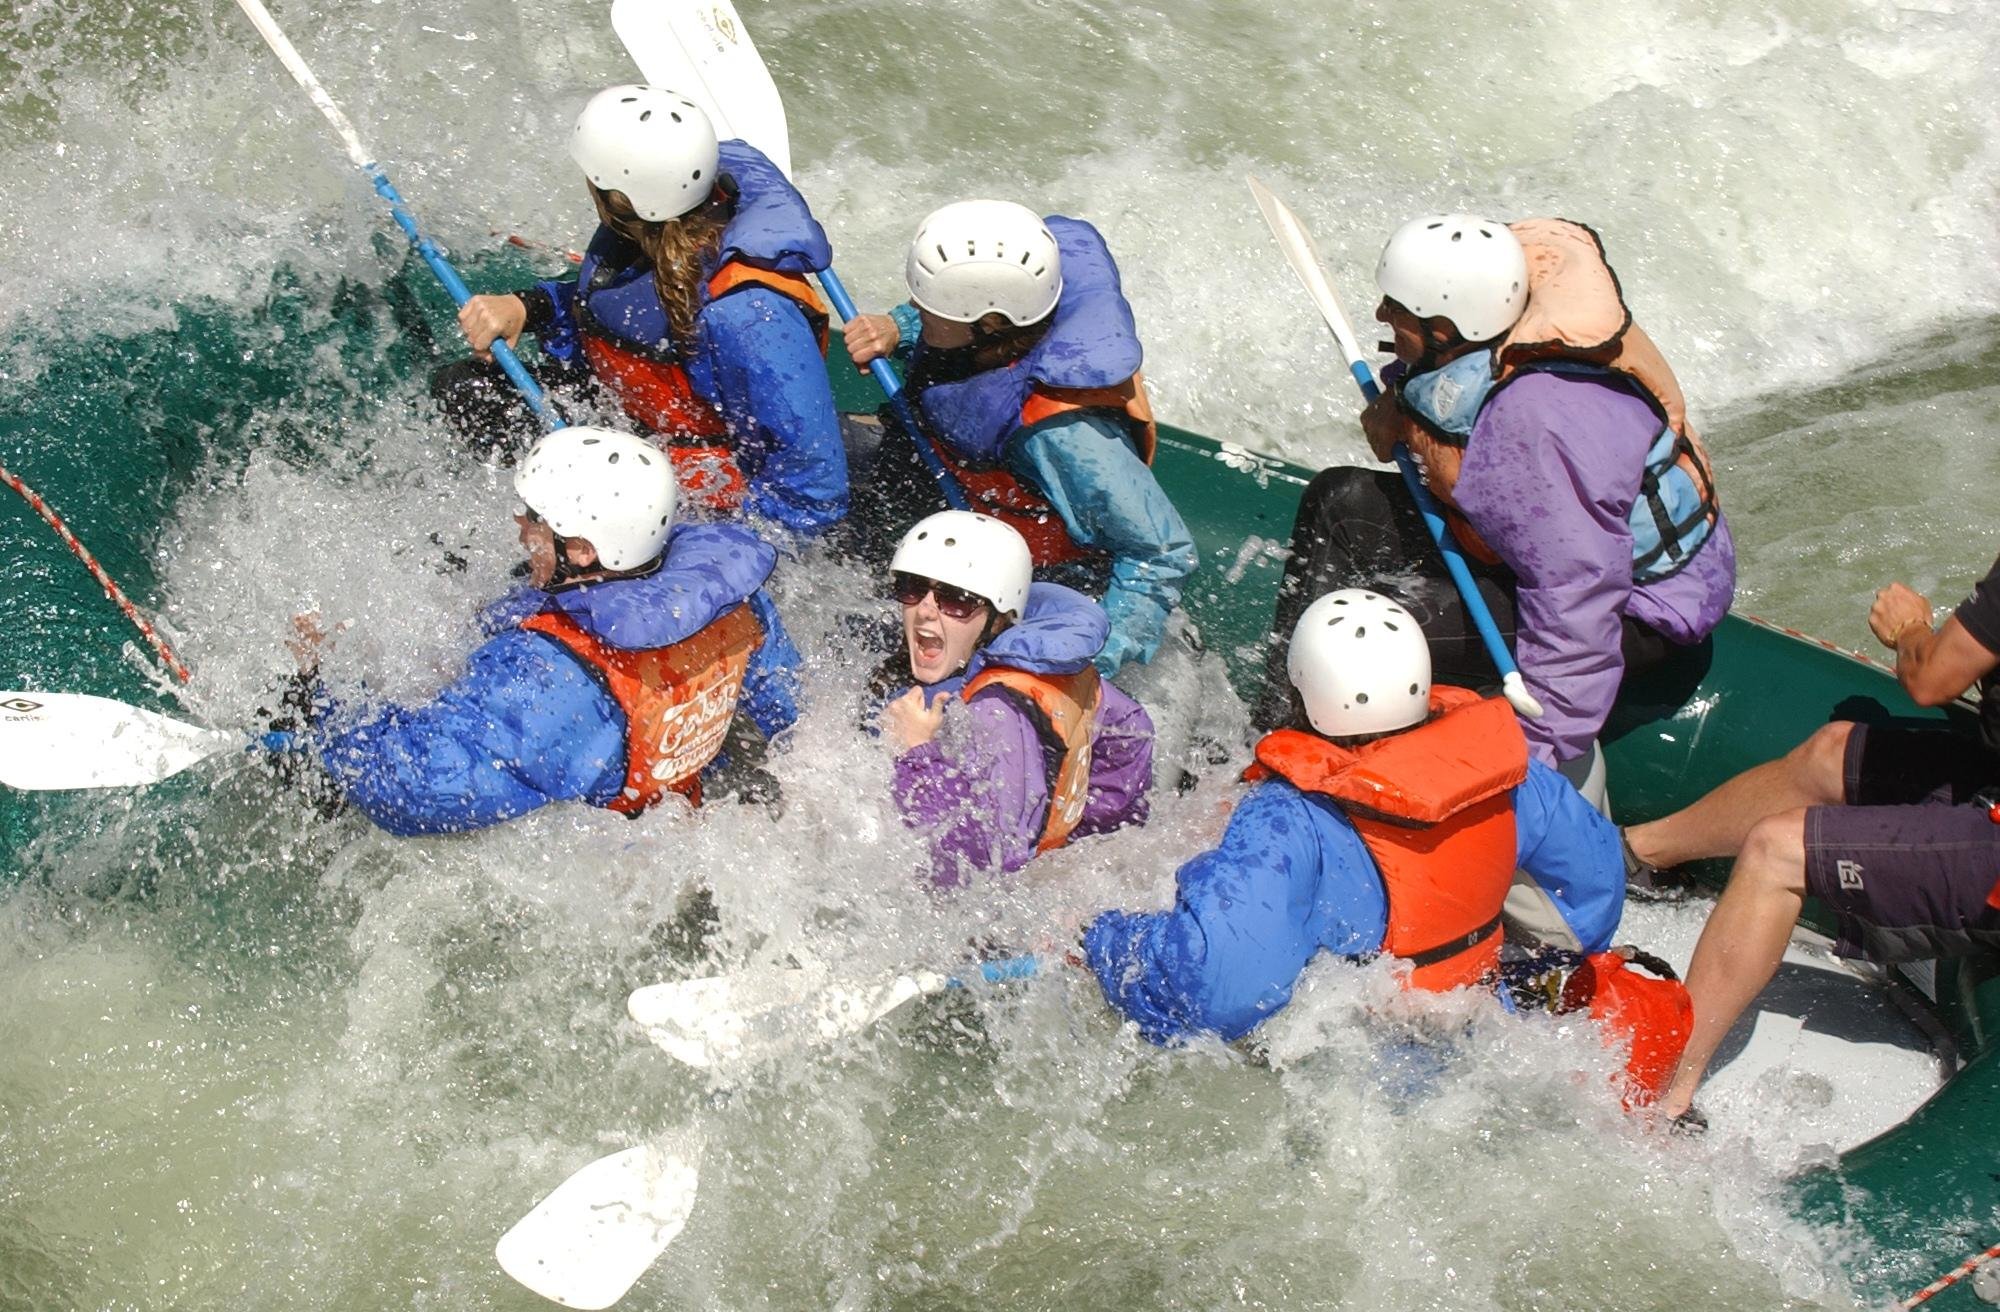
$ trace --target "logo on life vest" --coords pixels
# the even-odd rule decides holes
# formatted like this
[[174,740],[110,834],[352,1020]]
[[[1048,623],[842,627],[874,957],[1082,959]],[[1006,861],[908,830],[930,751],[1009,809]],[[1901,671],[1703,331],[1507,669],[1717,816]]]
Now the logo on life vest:
[[1843,890],[1858,890],[1863,888],[1863,869],[1860,863],[1850,860],[1839,860],[1836,867],[1840,886]]
[[670,709],[660,729],[660,757],[651,771],[655,779],[672,784],[696,774],[714,758],[726,737],[741,692],[741,675],[724,667],[710,675],[710,685],[688,700]]
[[0,709],[12,712],[25,714],[41,709],[43,704],[23,697],[15,697],[0,703]]

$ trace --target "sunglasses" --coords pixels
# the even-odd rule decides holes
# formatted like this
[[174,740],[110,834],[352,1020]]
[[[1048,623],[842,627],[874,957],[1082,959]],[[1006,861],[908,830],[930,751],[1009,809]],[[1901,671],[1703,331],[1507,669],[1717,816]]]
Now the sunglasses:
[[916,606],[927,595],[934,596],[938,609],[943,615],[956,620],[967,619],[989,606],[988,600],[974,593],[918,575],[898,571],[893,574],[892,594],[897,602],[905,606]]

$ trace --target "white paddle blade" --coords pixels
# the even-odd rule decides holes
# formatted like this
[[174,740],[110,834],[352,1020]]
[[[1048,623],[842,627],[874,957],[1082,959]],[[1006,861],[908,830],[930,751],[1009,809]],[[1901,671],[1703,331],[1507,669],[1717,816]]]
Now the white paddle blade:
[[209,756],[247,744],[243,736],[190,724],[112,699],[84,694],[0,691],[0,784],[25,791],[143,786],[164,780]]
[[606,1309],[618,1301],[683,1230],[697,1197],[700,1142],[690,1134],[677,1143],[634,1147],[597,1160],[575,1172],[512,1227],[496,1244],[495,1256],[504,1273],[535,1293],[568,1308]]
[[1247,176],[1247,181],[1254,199],[1287,260],[1330,328],[1350,364],[1363,359],[1358,340],[1331,284],[1325,274],[1322,261],[1312,237],[1288,206],[1254,176]]
[[822,970],[781,970],[656,984],[636,990],[628,1000],[628,1012],[658,1047],[686,1065],[702,1070],[772,1056],[807,1043],[829,1041],[861,1031],[914,999],[948,986],[944,976],[927,973],[903,975],[882,983],[859,985],[830,983]]
[[788,127],[782,98],[730,0],[613,0],[612,25],[648,84],[681,93],[696,101],[709,115],[720,139],[739,138],[758,148],[789,177],[791,173]]

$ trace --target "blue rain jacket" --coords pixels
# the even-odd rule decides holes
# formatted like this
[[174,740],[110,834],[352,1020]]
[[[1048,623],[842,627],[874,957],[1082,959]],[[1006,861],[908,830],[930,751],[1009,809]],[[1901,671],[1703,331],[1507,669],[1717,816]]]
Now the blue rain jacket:
[[[1171,909],[1150,913],[1107,912],[1087,926],[1084,953],[1111,1006],[1134,1021],[1147,1039],[1164,1044],[1205,1032],[1236,1040],[1287,1004],[1301,972],[1320,951],[1357,958],[1379,951],[1387,929],[1387,893],[1363,841],[1333,801],[1274,778],[1255,785],[1237,806],[1219,846],[1183,865],[1177,873],[1177,901]],[[1624,880],[1617,831],[1554,770],[1531,758],[1527,778],[1513,790],[1518,866],[1536,876],[1588,953],[1607,949],[1623,912]]]
[[553,802],[578,800],[602,806],[618,795],[626,774],[625,715],[591,670],[554,638],[517,628],[520,621],[544,610],[561,610],[606,645],[628,649],[662,647],[683,640],[748,600],[766,634],[749,665],[739,707],[769,739],[797,719],[799,656],[762,585],[775,565],[776,551],[741,525],[713,524],[678,527],[669,541],[661,568],[647,577],[605,581],[546,592],[522,587],[486,608],[481,624],[492,637],[470,655],[465,673],[423,707],[388,706],[354,723],[337,704],[323,703],[322,719],[332,730],[319,742],[322,762],[353,802],[381,828],[400,836],[472,830],[504,821]]
[[[827,371],[813,327],[796,301],[767,287],[748,286],[707,302],[696,319],[696,340],[684,363],[694,393],[720,411],[729,427],[735,459],[747,483],[745,510],[806,534],[815,533],[845,517],[849,495],[847,467]],[[582,330],[577,301],[595,279],[603,284],[588,292],[590,319],[622,345],[649,354],[672,353],[667,316],[654,285],[652,269],[625,238],[601,226],[594,235],[576,280],[540,282],[554,306],[554,324],[539,338],[543,352],[566,363],[580,359]],[[800,193],[760,151],[734,139],[720,146],[720,168],[738,187],[737,205],[708,276],[731,259],[787,273],[811,274],[830,266],[831,246]],[[598,270],[608,267],[616,271],[601,279]]]
[[[1143,353],[1116,266],[1100,233],[1089,223],[1056,215],[1044,219],[1058,243],[1064,284],[1050,328],[1016,365],[925,388],[919,400],[932,433],[966,459],[1004,466],[1049,502],[1077,544],[1109,553],[1113,564],[1104,602],[1112,633],[1095,663],[1108,676],[1128,660],[1149,661],[1158,650],[1167,617],[1179,602],[1182,581],[1199,560],[1181,516],[1135,448],[1125,422],[1113,415],[1071,412],[1031,427],[1020,424],[1033,384],[1083,390],[1119,385],[1139,371]],[[914,315],[897,315],[898,324],[913,339]]]

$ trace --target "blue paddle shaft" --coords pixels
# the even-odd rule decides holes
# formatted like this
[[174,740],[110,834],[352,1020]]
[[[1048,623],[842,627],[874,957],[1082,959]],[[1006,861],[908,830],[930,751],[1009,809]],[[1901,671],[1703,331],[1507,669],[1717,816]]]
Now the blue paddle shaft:
[[[1482,641],[1503,678],[1516,673],[1518,669],[1442,513],[1405,446],[1399,443],[1392,453],[1407,488],[1443,558],[1449,574]],[[1366,402],[1372,403],[1380,397],[1380,388],[1367,361],[1357,359],[1350,362],[1350,370]]]
[[[410,243],[459,307],[463,307],[471,298],[471,293],[439,247],[422,233],[403,200],[379,164],[369,164],[366,170],[376,192],[389,204],[393,218],[409,239]],[[505,341],[495,339],[490,348],[492,355],[535,414],[553,429],[563,427],[561,419],[552,412],[542,390]]]
[[[977,966],[977,982],[995,984],[1032,978],[1040,972],[1042,964],[1040,959],[1032,954],[981,962]],[[967,981],[954,977],[948,980],[948,988],[967,988]]]
[[[966,510],[970,508],[969,500],[954,476],[944,468],[936,453],[922,435],[903,389],[901,380],[885,357],[878,356],[869,363],[870,372],[892,404],[913,445],[929,471],[938,482],[947,502],[953,510]],[[836,272],[829,268],[816,275],[838,317],[844,322],[852,321],[859,313]]]

